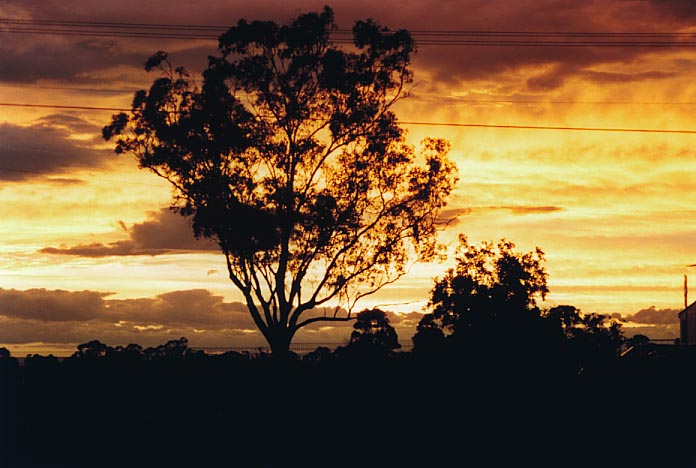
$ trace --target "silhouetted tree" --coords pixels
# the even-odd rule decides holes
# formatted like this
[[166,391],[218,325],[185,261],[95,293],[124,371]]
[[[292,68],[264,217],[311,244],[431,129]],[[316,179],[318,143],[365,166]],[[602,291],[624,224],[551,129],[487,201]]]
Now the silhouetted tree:
[[608,315],[591,313],[584,314],[574,306],[566,305],[562,305],[551,308],[544,314],[546,318],[560,328],[565,341],[564,346],[567,356],[578,369],[591,365],[597,366],[612,362],[617,357],[617,353],[624,340],[621,323]]
[[634,335],[630,338],[626,339],[627,344],[638,348],[646,346],[650,343],[650,338],[645,335],[641,334],[637,334],[635,335]]
[[434,314],[430,313],[423,316],[417,326],[416,332],[412,338],[414,346],[414,353],[423,354],[438,354],[442,352],[444,348],[446,338],[441,325]]
[[460,234],[455,267],[447,271],[444,277],[435,280],[430,299],[431,314],[427,314],[421,319],[414,337],[414,351],[420,347],[439,346],[445,340],[467,346],[503,347],[509,342],[519,344],[523,340],[532,344],[540,337],[536,335],[541,331],[540,312],[535,302],[539,298],[543,299],[548,291],[544,252],[538,248],[532,252],[521,254],[514,251],[514,243],[502,239],[496,246],[489,242],[484,242],[478,247],[469,244],[466,236]]
[[314,362],[326,362],[331,360],[334,356],[333,352],[327,347],[323,346],[319,346],[314,350],[304,355],[302,358],[303,361]]
[[145,349],[143,352],[144,357],[149,360],[165,360],[182,359],[191,355],[195,352],[188,347],[188,339],[184,337],[183,338],[168,341],[164,344]]
[[86,343],[80,344],[77,347],[77,351],[70,357],[77,358],[89,358],[93,359],[100,358],[104,358],[113,351],[113,348],[97,340],[93,340]]
[[143,350],[142,346],[137,344],[131,343],[124,347],[122,346],[116,346],[114,349],[115,352],[119,353],[124,356],[133,357],[142,357]]
[[367,309],[362,311],[356,315],[356,320],[353,325],[354,331],[351,333],[350,340],[347,346],[347,351],[355,353],[364,353],[385,355],[392,351],[401,347],[398,341],[398,336],[393,326],[389,323],[389,319],[386,313],[379,309]]
[[11,351],[4,347],[0,347],[0,370],[9,368],[13,368],[18,366],[18,362],[17,358],[11,356]]
[[[166,52],[158,52],[146,62],[146,70],[160,69],[162,74],[147,91],[136,92],[130,114],[118,114],[102,131],[106,140],[117,137],[116,153],[135,153],[140,165],[171,182],[176,192],[175,206],[182,215],[191,215],[195,235],[215,240],[226,257],[230,280],[242,293],[253,320],[272,348],[274,355],[286,355],[296,330],[317,321],[349,320],[356,301],[403,276],[411,247],[422,260],[434,256],[438,215],[456,180],[455,167],[446,157],[450,147],[445,140],[424,139],[421,155],[408,144],[391,107],[406,94],[404,88],[413,80],[409,66],[415,44],[407,30],[392,31],[370,20],[355,22],[352,47],[338,47],[329,38],[336,28],[333,12],[328,6],[318,13],[302,14],[284,26],[270,21],[240,21],[219,37],[219,56],[210,57],[201,85],[183,68],[172,68]],[[320,315],[313,310],[336,304],[333,314]]]

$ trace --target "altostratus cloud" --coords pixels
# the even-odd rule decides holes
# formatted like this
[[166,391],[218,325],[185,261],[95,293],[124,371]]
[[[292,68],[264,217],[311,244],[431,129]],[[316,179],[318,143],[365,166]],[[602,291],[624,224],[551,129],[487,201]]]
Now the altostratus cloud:
[[[333,4],[339,26],[348,30],[357,19],[373,18],[392,29],[468,31],[563,31],[571,32],[636,31],[646,32],[679,31],[690,27],[695,8],[690,0],[627,2],[556,0],[537,0],[533,2],[512,2],[505,0],[447,2],[440,0],[408,2],[395,9],[390,3],[363,0]],[[496,80],[501,83],[522,70],[535,74],[527,84],[531,90],[560,88],[569,77],[588,72],[583,78],[602,82],[603,77],[590,74],[595,67],[637,63],[654,53],[649,47],[559,47],[433,46],[426,43],[419,46],[414,65],[425,73],[417,73],[420,79],[429,74],[434,84],[464,83],[474,80]],[[159,49],[176,49],[185,63],[178,63],[197,72],[208,52],[193,58],[191,51],[201,47],[200,42],[185,43],[162,39],[155,43],[123,38],[64,37],[47,39],[44,35],[6,34],[4,47],[0,45],[0,80],[26,83],[47,80],[82,82],[97,81],[102,71],[117,67],[139,68],[148,55]],[[212,25],[232,26],[240,19],[286,21],[299,13],[319,10],[322,6],[305,0],[282,3],[229,1],[216,3],[194,11],[177,2],[157,0],[148,2],[123,1],[97,8],[88,0],[77,0],[49,3],[37,0],[6,0],[5,16],[32,19],[56,18],[75,19],[75,12],[79,10],[81,20]],[[665,70],[648,67],[629,78],[637,80],[657,78]],[[501,39],[522,41],[539,39],[513,36]],[[474,36],[469,39],[480,40],[486,37]]]
[[165,208],[157,212],[151,212],[148,219],[141,223],[137,223],[130,227],[120,223],[128,235],[127,239],[106,244],[100,243],[79,244],[74,246],[50,247],[43,248],[38,252],[46,254],[68,255],[86,257],[126,256],[143,255],[148,255],[152,256],[165,254],[210,251],[218,251],[217,246],[209,240],[195,238],[189,220],[169,209]]
[[58,120],[53,118],[25,126],[6,123],[0,123],[0,181],[8,181],[17,182],[40,178],[56,174],[62,174],[76,169],[97,168],[103,167],[113,157],[105,152],[94,150],[89,142],[82,141],[70,138],[74,130],[73,125],[86,125],[81,119],[71,122],[71,129],[66,126],[67,119]]
[[[265,342],[250,317],[245,304],[225,301],[223,297],[202,289],[175,291],[147,298],[123,299],[109,299],[110,292],[33,289],[26,290],[0,289],[0,343],[26,343],[30,342],[79,343],[97,339],[110,345],[135,343],[147,346],[158,344],[185,336],[195,346],[265,346]],[[353,322],[338,322],[330,325],[316,323],[304,329],[296,336],[295,342],[330,343],[346,343],[352,330]],[[387,312],[389,319],[403,342],[411,338],[422,315],[417,312],[402,314]]]

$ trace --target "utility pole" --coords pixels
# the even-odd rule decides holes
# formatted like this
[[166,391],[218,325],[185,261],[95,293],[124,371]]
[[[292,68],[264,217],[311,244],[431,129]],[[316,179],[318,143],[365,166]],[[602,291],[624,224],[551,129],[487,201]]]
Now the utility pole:
[[[688,289],[687,280],[687,276],[685,273],[684,278],[684,308],[685,310],[688,306]],[[696,264],[690,264],[685,266],[688,268],[693,267],[696,267]]]

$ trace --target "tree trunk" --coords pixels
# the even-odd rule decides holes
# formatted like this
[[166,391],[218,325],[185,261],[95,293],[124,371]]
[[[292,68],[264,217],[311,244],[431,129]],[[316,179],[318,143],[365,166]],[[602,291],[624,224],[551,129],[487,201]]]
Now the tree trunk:
[[267,339],[271,348],[272,357],[275,359],[279,359],[284,360],[290,358],[290,344],[294,333],[285,327],[277,326],[273,329],[271,329]]

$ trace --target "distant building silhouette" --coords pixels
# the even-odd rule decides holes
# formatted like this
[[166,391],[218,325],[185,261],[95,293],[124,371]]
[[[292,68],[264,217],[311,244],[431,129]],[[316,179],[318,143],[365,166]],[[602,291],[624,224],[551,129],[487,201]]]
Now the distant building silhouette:
[[678,314],[680,325],[680,343],[684,345],[696,345],[696,301],[690,305],[686,307],[680,312]]

